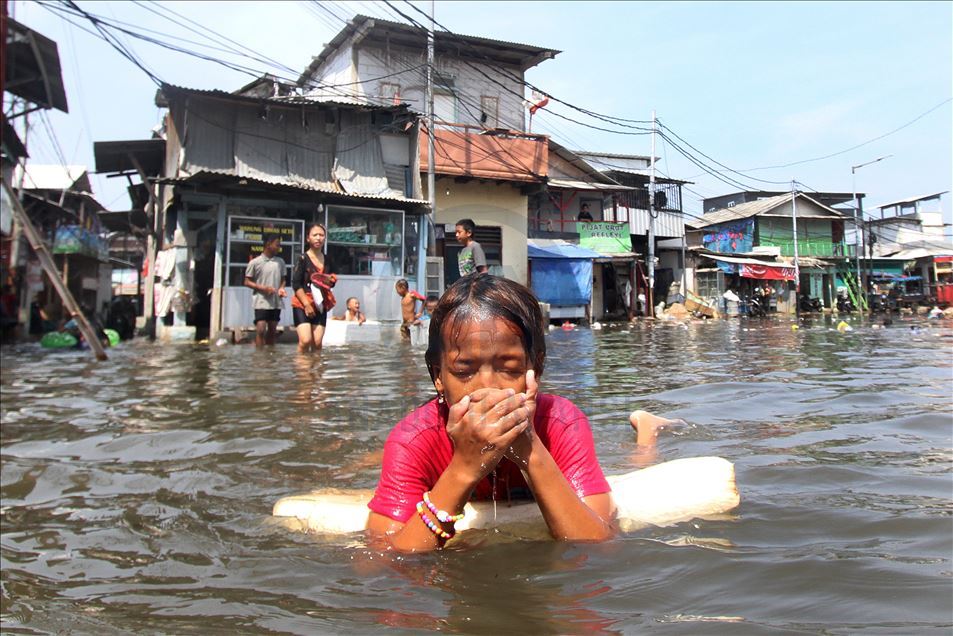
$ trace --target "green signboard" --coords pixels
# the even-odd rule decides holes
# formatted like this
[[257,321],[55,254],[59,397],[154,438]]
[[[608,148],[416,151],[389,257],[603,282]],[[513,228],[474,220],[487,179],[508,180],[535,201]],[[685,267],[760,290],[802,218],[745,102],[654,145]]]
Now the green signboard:
[[580,238],[580,246],[584,247],[603,254],[630,253],[632,249],[628,223],[612,222],[577,222],[577,228]]

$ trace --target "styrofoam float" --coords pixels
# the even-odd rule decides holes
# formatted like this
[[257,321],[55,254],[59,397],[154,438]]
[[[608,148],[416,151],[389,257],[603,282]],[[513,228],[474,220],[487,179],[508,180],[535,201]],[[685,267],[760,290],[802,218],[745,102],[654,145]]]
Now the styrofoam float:
[[[666,526],[696,518],[720,514],[735,508],[740,502],[732,463],[720,457],[699,457],[673,460],[622,475],[608,476],[621,530],[629,532],[651,525]],[[341,490],[327,489],[282,498],[275,503],[272,514],[277,517],[297,518],[305,529],[321,533],[351,533],[365,530],[368,514],[367,504],[373,494],[371,490]],[[530,501],[510,505],[504,502],[493,502],[466,503],[464,519],[456,523],[457,531],[480,528],[503,527],[532,534],[545,529],[545,523],[537,505]]]
[[381,322],[369,320],[362,324],[338,320],[328,319],[323,339],[323,346],[340,346],[355,343],[379,343],[381,339]]

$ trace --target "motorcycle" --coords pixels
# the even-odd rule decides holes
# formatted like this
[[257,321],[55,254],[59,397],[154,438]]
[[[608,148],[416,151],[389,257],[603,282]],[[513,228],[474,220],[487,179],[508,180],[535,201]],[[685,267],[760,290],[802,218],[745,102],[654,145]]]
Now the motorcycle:
[[838,295],[837,298],[836,305],[838,313],[851,313],[855,311],[855,307],[852,301],[846,296]]
[[801,312],[822,312],[823,307],[819,299],[815,298],[812,298],[806,294],[802,294],[799,299],[799,307]]
[[760,295],[754,295],[749,297],[747,302],[748,308],[748,313],[749,317],[767,317],[767,299]]

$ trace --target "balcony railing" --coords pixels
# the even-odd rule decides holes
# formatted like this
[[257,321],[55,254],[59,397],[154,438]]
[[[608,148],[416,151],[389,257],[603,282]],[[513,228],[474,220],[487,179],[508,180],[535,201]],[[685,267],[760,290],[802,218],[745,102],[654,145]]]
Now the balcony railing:
[[[820,239],[798,239],[797,244],[798,256],[826,258],[854,257],[855,252],[854,245],[843,242],[836,242]],[[762,240],[759,245],[766,246],[779,247],[782,256],[794,257],[794,240],[783,240],[773,239],[771,240]]]

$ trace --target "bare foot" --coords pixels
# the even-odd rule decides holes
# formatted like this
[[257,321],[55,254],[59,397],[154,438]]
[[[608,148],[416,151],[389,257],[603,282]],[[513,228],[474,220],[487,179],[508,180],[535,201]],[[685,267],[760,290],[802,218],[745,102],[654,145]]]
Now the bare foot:
[[660,417],[643,410],[637,410],[630,413],[629,420],[631,425],[637,434],[637,444],[640,446],[654,446],[659,430],[679,425],[684,424],[684,420],[678,419],[669,419]]

